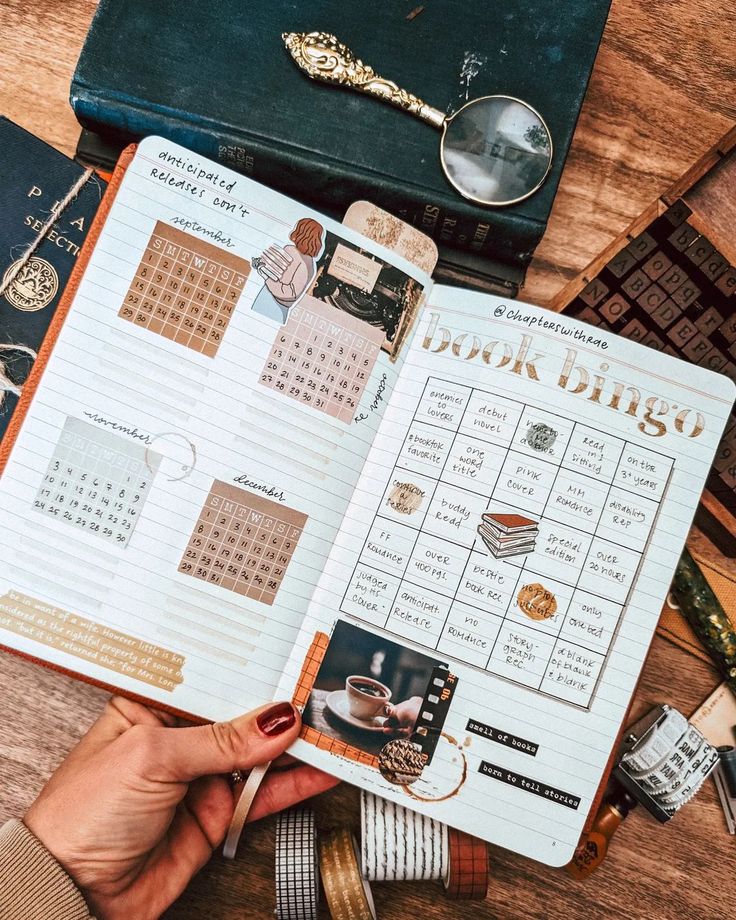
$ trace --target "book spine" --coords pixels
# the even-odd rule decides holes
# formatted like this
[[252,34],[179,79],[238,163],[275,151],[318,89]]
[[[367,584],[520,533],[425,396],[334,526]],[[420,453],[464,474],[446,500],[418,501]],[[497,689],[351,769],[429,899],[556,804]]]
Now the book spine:
[[197,121],[175,110],[164,111],[145,107],[133,100],[100,94],[73,80],[70,99],[75,115],[82,126],[104,134],[112,132],[131,142],[147,135],[157,134],[200,154],[216,160],[284,193],[321,209],[340,220],[352,201],[366,198],[388,210],[444,245],[517,266],[527,265],[544,229],[543,224],[506,212],[501,219],[498,212],[489,209],[487,218],[478,219],[478,210],[458,196],[452,205],[428,202],[422,189],[379,174],[350,167],[325,155],[318,158],[294,146],[273,145],[261,138],[255,138],[237,128],[201,118]]

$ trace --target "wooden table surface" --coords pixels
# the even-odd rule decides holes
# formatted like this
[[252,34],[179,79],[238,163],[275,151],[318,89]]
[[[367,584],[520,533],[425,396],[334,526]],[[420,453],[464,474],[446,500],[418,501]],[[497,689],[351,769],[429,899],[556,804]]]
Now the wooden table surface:
[[[523,297],[544,304],[655,197],[736,121],[736,5],[730,0],[615,0],[546,236],[538,248]],[[711,783],[668,826],[659,826],[638,808],[622,827],[602,868],[586,883],[575,883],[564,874],[492,847],[490,892],[484,904],[446,902],[436,885],[424,883],[373,886],[378,913],[383,920],[420,914],[430,918],[466,917],[517,920],[524,918],[620,918],[624,920],[714,920],[733,916],[736,891],[736,841],[728,836]],[[94,0],[0,0],[0,111],[70,156],[79,131],[67,100],[71,75],[95,5]],[[100,711],[105,693],[10,656],[0,655],[0,820],[22,814],[48,776]],[[267,820],[250,829],[242,857],[232,864],[216,856],[167,915],[172,920],[272,917],[274,820]],[[637,694],[637,713],[662,700],[690,713],[717,682],[715,672],[662,639],[656,638]],[[325,826],[339,820],[358,825],[357,792],[345,786],[317,801],[319,820]]]

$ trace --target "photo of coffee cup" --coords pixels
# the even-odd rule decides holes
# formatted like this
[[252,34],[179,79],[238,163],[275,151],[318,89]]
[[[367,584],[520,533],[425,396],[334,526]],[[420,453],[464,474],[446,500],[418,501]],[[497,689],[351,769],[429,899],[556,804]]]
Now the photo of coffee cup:
[[355,718],[366,721],[385,714],[386,707],[391,697],[391,690],[385,685],[371,677],[358,675],[352,675],[346,678],[346,691],[348,702],[349,712]]

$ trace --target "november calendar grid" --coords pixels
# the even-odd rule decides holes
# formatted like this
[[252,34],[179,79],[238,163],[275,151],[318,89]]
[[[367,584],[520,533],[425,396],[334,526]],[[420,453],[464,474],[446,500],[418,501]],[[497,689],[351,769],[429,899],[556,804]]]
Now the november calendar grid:
[[129,544],[162,457],[139,442],[131,441],[77,418],[67,417],[34,502],[35,510],[78,529],[111,542],[123,548]]

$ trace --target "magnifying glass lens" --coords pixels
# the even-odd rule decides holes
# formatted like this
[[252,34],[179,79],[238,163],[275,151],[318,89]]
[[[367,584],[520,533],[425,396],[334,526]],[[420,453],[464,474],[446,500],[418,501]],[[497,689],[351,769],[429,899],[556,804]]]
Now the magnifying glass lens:
[[552,157],[552,145],[547,127],[537,112],[525,103],[507,96],[490,96],[473,100],[447,120],[442,142],[442,163],[448,179],[464,197],[488,205],[512,204],[529,196],[542,184],[549,170]]

